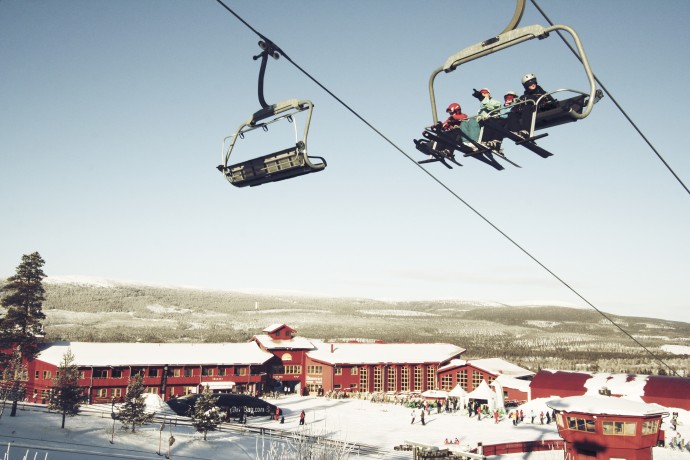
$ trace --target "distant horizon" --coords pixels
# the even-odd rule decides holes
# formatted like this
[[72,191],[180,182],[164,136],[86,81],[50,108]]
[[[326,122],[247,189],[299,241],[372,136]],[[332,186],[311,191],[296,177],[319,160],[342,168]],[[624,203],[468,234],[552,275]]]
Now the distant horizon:
[[[218,288],[198,286],[179,285],[133,280],[124,280],[86,275],[52,275],[43,280],[49,284],[75,284],[106,288],[118,285],[146,286],[156,288],[194,290],[212,292],[251,294],[266,296],[287,296],[300,298],[311,297],[326,299],[359,299],[370,300],[387,303],[430,302],[458,302],[487,307],[547,307],[570,308],[584,310],[597,311],[587,306],[580,306],[561,301],[537,300],[524,300],[510,303],[479,299],[445,298],[397,299],[384,299],[362,296],[356,296],[334,295],[300,291],[291,291],[275,289],[243,288]],[[655,317],[634,315],[624,315],[604,312],[608,314],[612,314],[617,316],[647,318],[665,321],[672,321],[690,324],[690,322]]]

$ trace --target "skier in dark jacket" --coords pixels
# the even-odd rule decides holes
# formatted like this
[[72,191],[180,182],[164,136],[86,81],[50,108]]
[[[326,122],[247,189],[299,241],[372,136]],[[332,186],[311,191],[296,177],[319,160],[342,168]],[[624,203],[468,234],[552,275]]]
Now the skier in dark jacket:
[[509,130],[521,137],[526,138],[530,137],[531,133],[531,124],[533,115],[536,110],[542,111],[551,109],[557,105],[557,101],[551,96],[538,84],[535,74],[528,73],[522,77],[522,84],[524,88],[524,92],[514,109],[509,113],[507,125]]

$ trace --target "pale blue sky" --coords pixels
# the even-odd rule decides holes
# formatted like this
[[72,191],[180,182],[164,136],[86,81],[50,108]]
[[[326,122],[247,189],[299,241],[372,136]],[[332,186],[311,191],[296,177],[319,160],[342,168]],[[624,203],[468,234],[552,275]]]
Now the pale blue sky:
[[[505,302],[552,301],[584,306],[581,301],[283,59],[269,62],[264,93],[270,103],[289,98],[311,99],[315,105],[308,146],[311,154],[327,157],[329,167],[322,173],[245,190],[232,187],[215,168],[221,160],[220,143],[257,109],[258,38],[213,0],[30,1],[0,1],[0,216],[0,276],[12,275],[23,254],[38,250],[45,257],[47,275],[84,275],[123,280],[224,289],[276,290],[383,299],[470,299]],[[461,169],[428,164],[427,169],[594,304],[606,312],[690,321],[690,198],[605,97],[585,121],[552,129],[540,143],[556,155],[546,160],[514,145],[506,146],[509,157],[524,167],[498,172],[468,158]],[[252,25],[279,45],[289,56],[416,159],[423,159],[411,142],[431,120],[427,83],[431,72],[458,50],[500,33],[513,15],[512,1],[357,1],[227,2]],[[690,2],[554,0],[539,2],[553,21],[577,29],[594,71],[685,182],[690,184],[690,160],[685,143],[688,46],[685,38]],[[499,53],[437,78],[439,106],[456,99],[472,114],[478,105],[470,95],[472,88],[490,87],[497,96],[510,89],[520,91],[520,76],[536,72],[544,88],[587,88],[582,68],[556,35]],[[529,1],[521,25],[546,24]],[[237,148],[237,160],[249,158],[254,151]]]

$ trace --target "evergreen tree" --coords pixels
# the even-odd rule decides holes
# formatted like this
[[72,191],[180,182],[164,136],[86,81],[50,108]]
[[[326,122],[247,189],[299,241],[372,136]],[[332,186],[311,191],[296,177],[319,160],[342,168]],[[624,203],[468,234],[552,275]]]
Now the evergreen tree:
[[62,423],[61,428],[64,429],[66,416],[74,417],[79,411],[82,395],[82,389],[78,386],[79,372],[77,367],[74,363],[75,358],[73,353],[68,349],[59,365],[58,372],[53,380],[53,385],[50,397],[49,409],[62,413]]
[[[22,356],[30,361],[38,351],[39,338],[43,336],[42,320],[46,318],[42,310],[42,304],[45,299],[45,292],[42,281],[46,276],[42,269],[45,262],[37,251],[28,255],[23,255],[21,264],[16,268],[16,274],[8,278],[0,290],[3,295],[0,304],[7,310],[5,315],[0,321],[0,344],[3,349],[19,346]],[[5,360],[10,356],[4,355]]]
[[[16,270],[16,274],[8,278],[0,290],[3,295],[0,305],[7,310],[4,317],[0,321],[0,349],[14,349],[19,353],[22,363],[32,360],[38,351],[39,340],[43,335],[41,320],[45,319],[42,309],[42,303],[45,299],[45,291],[41,282],[46,276],[42,269],[45,262],[37,251],[31,254],[22,256],[22,261]],[[22,372],[15,372],[15,381],[12,388],[13,400],[11,416],[15,416],[17,411],[17,402],[21,395],[21,384]],[[6,365],[11,355],[0,354],[1,361]]]
[[221,414],[216,403],[218,397],[212,393],[210,389],[207,386],[198,399],[197,400],[191,414],[192,424],[198,432],[203,432],[204,436],[204,440],[206,440],[208,431],[215,431],[222,421]]
[[138,375],[130,379],[128,385],[126,393],[125,400],[117,410],[117,415],[126,430],[131,424],[132,432],[134,432],[136,427],[151,422],[154,414],[145,413],[145,399],[143,395],[144,392],[143,379],[142,375]]

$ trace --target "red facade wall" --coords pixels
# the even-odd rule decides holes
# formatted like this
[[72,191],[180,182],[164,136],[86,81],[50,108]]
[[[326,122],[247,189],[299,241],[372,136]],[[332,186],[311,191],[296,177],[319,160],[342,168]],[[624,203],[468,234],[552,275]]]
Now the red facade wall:
[[587,391],[584,385],[591,376],[590,374],[573,372],[553,371],[543,370],[538,372],[533,378],[530,384],[532,399],[541,398],[547,398],[553,396],[563,397],[584,395]]

